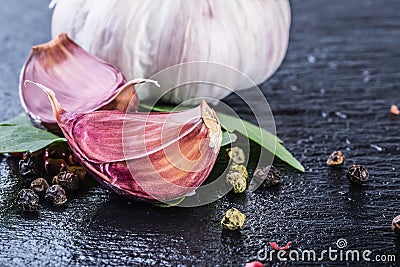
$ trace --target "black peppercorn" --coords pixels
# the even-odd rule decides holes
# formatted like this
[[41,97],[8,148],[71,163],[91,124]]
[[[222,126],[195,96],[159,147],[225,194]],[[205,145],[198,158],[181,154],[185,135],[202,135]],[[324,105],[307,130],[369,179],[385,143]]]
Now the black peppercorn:
[[19,173],[25,178],[32,180],[40,176],[41,176],[42,170],[42,166],[43,162],[35,155],[28,152],[24,153],[23,157],[19,162]]
[[59,185],[53,185],[49,187],[46,192],[45,199],[52,202],[54,206],[60,206],[66,203],[67,202],[67,198],[65,192],[65,190]]
[[17,205],[20,207],[23,212],[32,212],[37,211],[39,204],[38,206],[39,201],[39,197],[33,190],[29,189],[22,189],[18,194],[16,201]]
[[54,176],[53,180],[53,184],[57,184],[61,186],[67,191],[73,191],[78,189],[78,184],[79,180],[77,175],[73,173],[65,171],[62,172],[61,172],[56,176]]
[[341,151],[334,151],[329,157],[328,156],[327,165],[331,166],[335,166],[343,164],[345,157]]
[[281,181],[281,176],[279,170],[273,166],[266,166],[268,167],[261,168],[257,168],[254,173],[253,178],[254,179],[256,179],[256,181],[261,182],[264,187],[270,187],[279,184]]
[[48,188],[49,188],[49,184],[48,183],[45,179],[41,178],[38,178],[33,181],[32,181],[31,185],[31,189],[36,193],[41,194],[41,193],[45,193]]
[[350,167],[346,175],[349,180],[353,183],[359,183],[357,184],[364,182],[368,179],[369,174],[367,169],[361,165],[354,165]]
[[396,236],[400,236],[400,215],[399,215],[395,217],[392,222],[391,227]]
[[50,159],[46,159],[45,164],[44,162],[45,169],[47,173],[50,177],[52,177],[58,174],[64,169],[68,166],[67,165],[66,162],[62,159],[56,159],[48,158]]

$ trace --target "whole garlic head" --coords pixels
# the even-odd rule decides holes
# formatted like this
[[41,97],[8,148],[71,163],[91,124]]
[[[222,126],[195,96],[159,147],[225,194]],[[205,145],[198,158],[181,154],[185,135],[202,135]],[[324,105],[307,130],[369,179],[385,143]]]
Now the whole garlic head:
[[[149,78],[165,68],[181,63],[197,61],[213,62],[226,65],[245,74],[258,85],[270,77],[280,65],[285,55],[289,39],[290,19],[290,8],[288,0],[200,0],[196,1],[180,0],[128,0],[108,1],[86,0],[53,0],[52,4],[56,4],[52,21],[52,33],[54,37],[61,32],[67,32],[71,38],[89,52],[118,67],[128,80],[137,77]],[[179,103],[195,97],[208,97],[220,99],[228,95],[231,91],[215,86],[202,87],[194,85],[186,88],[178,88],[164,96],[164,100],[173,103]],[[219,75],[201,67],[190,70],[195,76],[213,80],[213,75]],[[248,83],[241,81],[241,77],[226,77],[232,80],[232,90],[248,89]],[[138,90],[140,99],[159,97],[162,91]]]

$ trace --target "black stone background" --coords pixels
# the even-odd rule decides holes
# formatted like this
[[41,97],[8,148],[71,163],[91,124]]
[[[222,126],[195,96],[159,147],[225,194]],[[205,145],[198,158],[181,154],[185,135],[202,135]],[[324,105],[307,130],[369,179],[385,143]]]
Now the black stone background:
[[[261,87],[269,102],[275,118],[278,135],[285,141],[285,146],[306,166],[306,173],[302,174],[277,162],[284,176],[284,183],[277,188],[239,195],[227,195],[217,202],[198,208],[177,208],[163,209],[140,203],[130,203],[96,184],[72,198],[64,210],[42,209],[37,216],[22,216],[12,202],[23,185],[15,170],[16,162],[8,157],[0,158],[0,266],[111,266],[135,265],[192,266],[240,266],[255,258],[257,252],[271,241],[293,242],[293,248],[301,251],[307,249],[321,250],[336,247],[335,241],[345,237],[349,249],[372,250],[374,254],[393,254],[400,259],[400,241],[391,233],[390,225],[392,218],[400,213],[400,181],[398,176],[400,148],[399,118],[389,114],[389,105],[399,103],[400,75],[400,0],[314,0],[291,0],[293,15],[290,46],[285,61],[277,73]],[[33,45],[45,42],[50,39],[51,10],[47,9],[48,0],[5,1],[0,0],[0,120],[13,117],[22,111],[18,97],[19,70]],[[248,216],[242,234],[221,232],[219,221],[225,210],[234,205]],[[370,181],[361,187],[351,186],[344,177],[345,170],[353,163],[364,164],[370,170]],[[338,148],[345,152],[347,159],[345,168],[331,169],[325,163],[327,155]],[[224,100],[237,108],[244,118],[248,116],[246,109],[237,106],[235,96]],[[345,265],[346,262],[324,262],[315,265]],[[312,262],[301,262],[296,265],[312,265]],[[366,266],[367,262],[357,263],[351,265]]]

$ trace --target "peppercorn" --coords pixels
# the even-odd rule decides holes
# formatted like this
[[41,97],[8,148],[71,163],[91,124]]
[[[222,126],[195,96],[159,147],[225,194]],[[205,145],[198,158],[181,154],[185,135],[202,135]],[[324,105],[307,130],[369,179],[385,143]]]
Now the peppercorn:
[[400,215],[399,215],[395,217],[392,222],[391,227],[396,236],[400,236]]
[[79,182],[80,182],[84,181],[87,174],[87,172],[83,167],[79,166],[68,166],[66,169],[66,171],[74,174],[78,176],[78,178]]
[[245,161],[245,154],[243,150],[241,148],[237,147],[235,147],[227,149],[228,155],[232,160],[234,163],[239,164],[243,164]]
[[243,177],[245,179],[249,178],[248,177],[248,173],[247,170],[245,166],[240,164],[232,164],[229,170],[229,172],[236,172],[240,173]]
[[341,151],[334,151],[329,157],[328,156],[327,165],[331,166],[335,166],[343,164],[345,157]]
[[256,169],[254,173],[253,178],[256,182],[261,183],[263,187],[270,187],[279,184],[281,181],[281,176],[280,172],[276,167],[272,166],[266,166],[268,167],[260,168],[260,167]]
[[29,152],[25,152],[27,153],[24,153],[23,157],[19,162],[19,173],[25,178],[30,179],[34,179],[41,175],[42,171],[42,166],[43,162],[41,162],[37,156]]
[[36,193],[41,194],[41,193],[45,193],[49,186],[48,182],[43,178],[38,178],[33,181],[32,181],[31,185],[31,189]]
[[392,105],[390,109],[390,113],[394,115],[399,115],[400,113],[400,111],[397,105]]
[[354,165],[350,167],[346,175],[350,182],[355,183],[362,183],[366,181],[367,181],[369,175],[367,169],[361,165]]
[[78,189],[78,182],[79,180],[77,175],[76,174],[65,171],[62,172],[61,172],[56,176],[54,176],[52,183],[55,184],[57,184],[64,188],[67,191],[73,191]]
[[244,165],[240,165],[233,163],[230,167],[229,171],[226,177],[226,179],[227,183],[233,187],[234,194],[235,193],[241,193],[245,191],[247,184],[248,173],[246,168]]
[[23,212],[32,212],[37,211],[39,204],[38,206],[39,201],[39,197],[33,190],[29,189],[22,189],[18,194],[16,201],[17,205],[20,207]]
[[61,159],[55,159],[50,158],[46,159],[44,164],[47,174],[51,177],[57,175],[67,167],[65,160]]
[[72,152],[69,156],[68,160],[69,164],[75,166],[79,166],[81,165],[73,153]]
[[54,206],[60,206],[66,203],[67,202],[67,198],[65,192],[65,190],[59,185],[53,185],[49,187],[46,192],[45,199],[52,202]]
[[239,172],[229,172],[226,177],[227,182],[228,184],[233,186],[233,189],[234,193],[241,193],[245,191],[247,185],[246,180],[246,178]]
[[238,230],[242,228],[244,224],[246,217],[245,215],[235,208],[232,208],[228,210],[224,216],[221,221],[221,225],[223,229],[234,230]]
[[57,142],[50,145],[45,149],[44,153],[43,158],[46,162],[47,159],[62,159],[65,161],[67,161],[69,159],[70,151],[68,144],[64,142]]

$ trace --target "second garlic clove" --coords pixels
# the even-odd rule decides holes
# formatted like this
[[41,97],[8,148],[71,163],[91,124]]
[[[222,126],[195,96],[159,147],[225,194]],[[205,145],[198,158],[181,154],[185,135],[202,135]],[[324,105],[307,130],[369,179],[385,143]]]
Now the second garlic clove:
[[64,134],[72,150],[80,162],[92,176],[105,186],[126,197],[143,201],[160,202],[174,200],[191,193],[203,183],[210,173],[218,155],[222,139],[221,127],[214,111],[203,101],[198,107],[185,111],[169,113],[127,113],[115,110],[102,110],[81,114],[69,113],[62,108],[53,91],[40,84],[35,84],[48,94],[58,123]]

